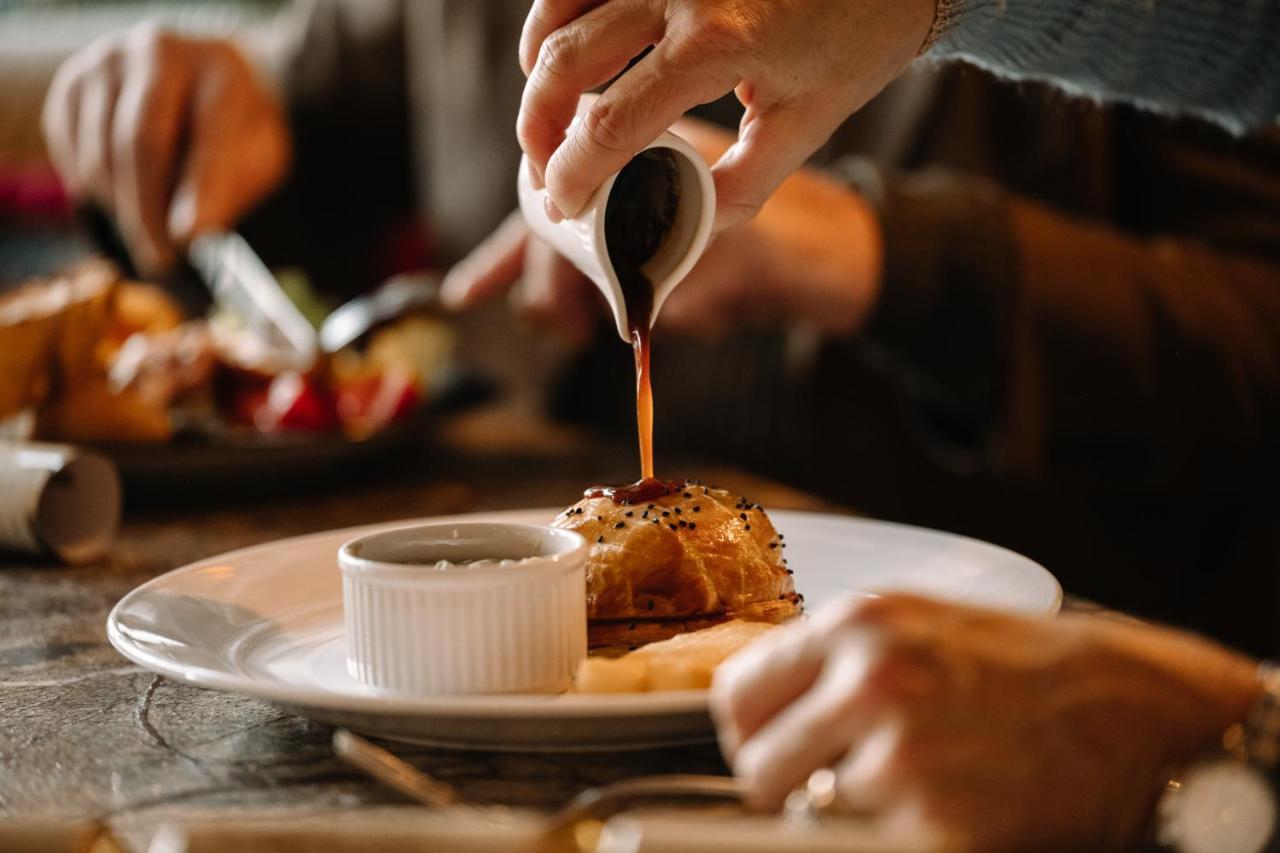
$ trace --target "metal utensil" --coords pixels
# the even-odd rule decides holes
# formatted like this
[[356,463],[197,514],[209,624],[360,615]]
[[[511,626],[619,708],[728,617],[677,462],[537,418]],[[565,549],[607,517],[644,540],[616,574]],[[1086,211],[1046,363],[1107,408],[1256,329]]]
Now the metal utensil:
[[203,234],[192,241],[187,253],[190,263],[204,279],[219,307],[230,312],[272,344],[290,353],[295,367],[305,370],[314,364],[319,351],[316,331],[284,292],[275,277],[241,235],[233,232]]
[[[730,777],[688,774],[670,774],[639,777],[585,790],[546,820],[545,833],[549,835],[565,830],[587,818],[604,819],[632,800],[659,797],[700,797],[741,801],[744,790],[740,782]],[[434,807],[458,804],[460,797],[455,789],[431,777],[389,752],[346,730],[340,729],[334,732],[333,745],[336,754],[354,766],[418,802]]]
[[425,805],[440,807],[452,805],[459,801],[459,793],[446,783],[439,782],[391,753],[344,729],[336,729],[332,741],[334,751],[339,757],[408,797]]
[[333,353],[354,342],[374,328],[399,317],[410,310],[439,308],[439,276],[424,273],[394,276],[372,292],[355,298],[336,309],[321,324],[318,335],[319,345],[324,352]]

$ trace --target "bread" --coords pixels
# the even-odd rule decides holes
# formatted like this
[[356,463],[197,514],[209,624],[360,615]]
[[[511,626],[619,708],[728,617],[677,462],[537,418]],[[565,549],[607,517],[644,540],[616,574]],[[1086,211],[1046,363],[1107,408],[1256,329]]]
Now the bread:
[[587,561],[587,604],[590,647],[631,647],[714,625],[735,618],[774,623],[784,621],[800,612],[800,601],[783,558],[782,540],[761,507],[724,490],[688,482],[664,497],[631,505],[619,503],[608,497],[587,497],[557,516],[554,525],[581,533],[591,546]]
[[0,385],[0,419],[29,407],[37,407],[64,388],[102,372],[94,357],[94,350],[108,319],[109,295],[117,276],[113,267],[104,263],[85,262],[57,279],[31,283],[0,298]]
[[704,689],[709,687],[715,670],[723,661],[774,626],[766,623],[732,620],[717,626],[679,635],[660,642],[656,642],[617,658],[592,657],[581,661],[574,682],[574,691],[584,693],[612,693]]

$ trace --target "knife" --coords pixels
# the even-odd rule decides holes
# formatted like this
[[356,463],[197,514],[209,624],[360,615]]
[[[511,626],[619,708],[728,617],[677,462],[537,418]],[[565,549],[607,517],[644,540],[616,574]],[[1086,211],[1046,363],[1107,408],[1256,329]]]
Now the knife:
[[[202,316],[208,311],[210,297],[218,308],[234,316],[248,329],[260,335],[287,359],[290,365],[306,371],[317,359],[318,343],[316,331],[287,296],[272,273],[244,238],[236,232],[210,232],[197,237],[190,245],[184,263],[179,263],[165,286],[190,316]],[[84,203],[77,210],[77,218],[95,248],[116,263],[127,278],[139,278],[135,264],[110,215],[96,204]]]
[[187,254],[190,264],[204,280],[217,306],[235,316],[249,329],[261,335],[273,346],[291,354],[290,362],[300,370],[309,369],[317,361],[318,341],[315,329],[288,297],[275,277],[242,236],[234,232],[212,232],[203,234],[192,241]]

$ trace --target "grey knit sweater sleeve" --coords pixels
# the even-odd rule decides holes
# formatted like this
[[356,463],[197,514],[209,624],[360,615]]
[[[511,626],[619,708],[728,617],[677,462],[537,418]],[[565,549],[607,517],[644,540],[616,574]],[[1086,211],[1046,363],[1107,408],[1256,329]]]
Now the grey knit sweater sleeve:
[[1107,100],[1125,100],[1156,111],[1195,114],[1239,133],[1280,119],[1280,0],[939,0],[939,37],[927,55],[940,59],[961,58],[1009,78],[1050,80],[1072,93]]

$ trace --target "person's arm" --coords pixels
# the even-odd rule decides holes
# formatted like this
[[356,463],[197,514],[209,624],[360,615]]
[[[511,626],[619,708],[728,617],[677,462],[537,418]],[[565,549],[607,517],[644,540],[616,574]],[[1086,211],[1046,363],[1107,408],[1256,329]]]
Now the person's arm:
[[1278,120],[1280,109],[1280,3],[1267,0],[1252,2],[1205,0],[939,0],[931,57],[963,59],[1010,78],[1049,80],[1071,92],[1101,99],[1128,101],[1149,109],[1198,115],[1239,132]]
[[884,279],[879,300],[855,346],[895,376],[911,417],[923,424],[944,458],[1012,473],[1097,473],[1114,482],[1181,482],[1197,489],[1236,488],[1276,470],[1274,431],[1280,423],[1280,263],[1177,237],[1142,239],[1100,225],[1074,220],[975,178],[937,171],[911,176],[883,174],[864,166],[853,170],[854,182],[878,210],[884,237]]
[[389,237],[412,218],[418,199],[412,153],[412,127],[406,51],[405,2],[399,0],[306,0],[289,7],[270,29],[243,40],[247,50],[276,82],[294,141],[295,156],[290,178],[245,225],[247,235],[270,262],[303,266],[318,289],[337,295],[350,295],[372,286],[388,272]]

